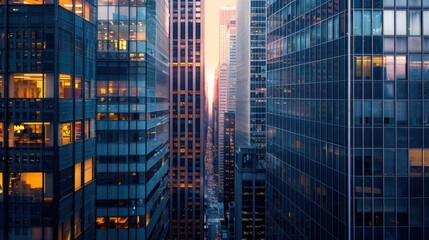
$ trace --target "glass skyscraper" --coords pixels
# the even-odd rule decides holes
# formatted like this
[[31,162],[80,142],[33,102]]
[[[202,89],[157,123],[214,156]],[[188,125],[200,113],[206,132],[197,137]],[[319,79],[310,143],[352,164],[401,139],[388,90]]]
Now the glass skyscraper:
[[97,164],[97,239],[164,239],[169,237],[168,184],[169,97],[168,44],[168,0],[140,0],[120,1],[98,0],[97,100]]
[[338,0],[302,1],[268,1],[268,127],[267,208],[267,239],[429,239],[428,192],[429,182],[429,94],[428,90],[429,70],[429,0],[380,0],[366,1],[356,0],[344,1]]
[[0,211],[2,217],[0,221],[0,239],[93,239],[95,235],[95,183],[94,179],[95,135],[95,48],[96,44],[95,3],[90,0],[69,1],[32,0],[28,1],[14,0],[0,0],[0,141]]
[[204,88],[203,15],[204,0],[170,0],[170,7],[170,114],[170,186],[171,239],[202,239],[203,235],[204,195],[203,179],[204,173],[204,144],[205,140],[204,111]]
[[260,149],[258,156],[260,160],[265,159],[266,137],[266,0],[237,0],[237,34],[236,49],[237,53],[236,58],[236,89],[238,89],[236,97],[236,138],[237,145],[251,145]]

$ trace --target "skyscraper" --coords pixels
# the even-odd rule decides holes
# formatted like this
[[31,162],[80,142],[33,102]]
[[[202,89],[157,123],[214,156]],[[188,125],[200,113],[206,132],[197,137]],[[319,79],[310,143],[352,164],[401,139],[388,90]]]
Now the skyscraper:
[[261,240],[265,239],[265,167],[259,159],[260,149],[252,146],[237,146],[235,155],[234,204],[234,231],[235,235],[234,239],[253,240]]
[[237,91],[236,102],[236,135],[237,139],[236,141],[238,145],[252,145],[261,150],[258,155],[261,160],[265,159],[266,145],[266,68],[266,0],[237,0],[237,57],[236,88],[241,90]]
[[228,83],[229,87],[228,91],[227,110],[231,112],[235,112],[236,108],[236,96],[237,92],[236,87],[236,59],[237,55],[236,42],[236,18],[231,18],[227,26],[227,36],[229,43],[229,47],[228,70]]
[[113,2],[105,0],[99,0],[98,5],[98,43],[97,66],[97,176],[97,239],[164,239],[169,237],[168,174],[169,105],[168,44],[168,0],[146,0]]
[[229,203],[234,202],[234,184],[235,162],[234,160],[235,156],[235,112],[225,112],[224,136],[224,147],[225,145],[224,154],[224,184],[222,185],[224,194],[224,210],[225,220],[228,221],[230,213],[229,210]]
[[429,202],[426,184],[429,164],[427,107],[429,71],[429,2],[408,0],[388,1],[350,1],[330,0],[305,4],[301,1],[275,2],[268,6],[268,156],[267,181],[267,239],[427,239],[429,235],[426,227],[429,222],[425,209]]
[[218,133],[218,157],[219,179],[219,185],[223,187],[224,181],[224,114],[228,109],[229,80],[229,45],[228,26],[231,19],[235,18],[235,7],[221,7],[219,11],[219,67],[218,90]]
[[95,96],[94,92],[96,31],[95,6],[92,1],[43,1],[35,0],[27,1],[12,0],[0,2],[0,92],[2,103],[0,109],[0,156],[0,211],[2,217],[0,221],[0,239],[93,239],[95,235],[95,183],[94,179],[95,135]]
[[170,154],[171,158],[170,167],[170,191],[171,195],[170,202],[172,224],[171,239],[201,239],[203,235],[204,193],[203,181],[204,173],[204,121],[204,78],[203,13],[203,0],[170,0],[170,7],[170,105]]
[[231,19],[235,19],[236,11],[235,7],[223,6],[225,7],[220,7],[219,12],[219,66],[220,66],[225,63],[228,63],[229,57],[229,48],[228,27]]

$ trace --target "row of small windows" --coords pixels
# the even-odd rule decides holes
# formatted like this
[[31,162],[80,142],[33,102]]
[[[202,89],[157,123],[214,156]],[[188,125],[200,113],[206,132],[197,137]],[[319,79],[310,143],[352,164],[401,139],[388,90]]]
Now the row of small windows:
[[395,55],[375,56],[356,56],[354,61],[355,65],[355,69],[354,71],[356,80],[362,79],[367,80],[373,79],[374,80],[418,80],[429,80],[429,54],[422,55],[420,54],[410,54],[409,56],[403,55]]
[[417,36],[424,35],[429,35],[429,11],[409,10],[411,11],[399,10],[396,11],[387,10],[383,11],[354,11],[353,20],[353,31],[355,36],[360,36],[383,35],[405,35]]
[[[94,5],[91,3],[86,1],[80,0],[59,0],[59,5],[67,10],[72,12],[90,22],[95,23],[96,19],[95,13],[96,9]],[[11,5],[41,5],[45,4],[47,5],[54,4],[54,0],[8,0],[8,4]],[[0,0],[0,5],[4,4],[4,0]]]
[[[54,135],[54,126],[49,122],[23,122],[19,123],[10,123],[7,131],[14,134],[9,134],[8,147],[30,147],[38,148],[42,146],[46,146],[49,147],[54,145],[53,137]],[[59,126],[59,145],[64,145],[72,142],[95,137],[95,120],[80,120],[80,121],[61,123]],[[4,140],[3,137],[4,133],[3,124],[0,122],[0,145],[3,145]]]
[[409,175],[414,176],[429,176],[429,149],[409,148],[411,149],[400,149],[395,152],[394,150],[388,150],[378,149],[370,150],[366,149],[362,151],[362,149],[354,149],[354,176],[405,176]]
[[329,19],[311,27],[290,36],[282,38],[277,41],[268,44],[267,49],[267,58],[270,59],[276,58],[286,54],[307,49],[322,43],[329,42],[340,38],[343,34],[341,29],[344,27],[343,18],[339,16],[334,17]]
[[[53,85],[55,80],[53,74],[31,73],[14,73],[9,75],[9,96],[12,98],[54,98],[54,87]],[[87,81],[82,78],[77,76],[73,78],[71,75],[65,74],[59,74],[59,88],[58,92],[59,98],[89,98],[95,94],[95,90],[93,85],[95,81]],[[3,79],[0,74],[0,96],[3,96]],[[83,83],[85,87],[83,90]]]

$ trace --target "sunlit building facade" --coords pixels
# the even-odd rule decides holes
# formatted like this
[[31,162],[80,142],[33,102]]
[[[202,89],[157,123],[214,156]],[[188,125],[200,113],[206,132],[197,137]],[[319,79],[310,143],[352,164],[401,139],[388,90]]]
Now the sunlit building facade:
[[411,0],[359,1],[324,0],[320,1],[271,1],[268,8],[268,134],[267,201],[267,239],[429,239],[427,210],[429,202],[427,188],[429,163],[429,109],[428,95],[429,66],[429,1]]
[[264,160],[266,151],[266,54],[266,0],[237,0],[237,27],[236,84],[236,89],[238,89],[236,97],[236,129],[237,145],[252,145],[260,149],[258,156],[260,160]]
[[64,239],[95,239],[95,183],[94,179],[95,159],[95,60],[96,33],[95,4],[92,0],[83,1],[43,1],[39,0],[23,1],[14,0],[6,1],[0,0],[0,94],[1,98],[0,117],[0,210],[1,214],[0,227],[0,239],[41,239],[45,240]]
[[203,18],[204,0],[170,0],[170,7],[170,116],[170,186],[170,206],[171,228],[171,239],[203,239],[204,189],[203,185],[204,173],[204,144],[205,140],[204,109],[204,73]]
[[168,145],[169,137],[169,77],[168,56],[169,7],[167,0],[140,0],[118,1],[98,0],[97,100],[97,210],[97,239],[104,240],[127,239],[169,239],[168,171],[169,163]]

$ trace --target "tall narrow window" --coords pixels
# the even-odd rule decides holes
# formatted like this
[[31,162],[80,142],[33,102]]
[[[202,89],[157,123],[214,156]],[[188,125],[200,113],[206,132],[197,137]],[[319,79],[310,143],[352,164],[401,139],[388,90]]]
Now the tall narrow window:
[[423,11],[423,34],[425,35],[429,35],[429,11]]
[[362,58],[361,56],[357,56],[356,58],[355,56],[355,78],[357,79],[361,79],[363,74],[361,73],[363,72],[362,65]]
[[372,34],[375,35],[382,35],[382,11],[373,11],[372,14],[372,26],[373,24],[372,30]]
[[75,164],[74,177],[75,177],[74,184],[74,189],[75,191],[81,188],[82,184],[82,163],[80,162]]
[[405,56],[396,56],[396,65],[395,63],[396,71],[396,79],[399,80],[406,80],[407,76],[407,70],[406,72],[407,66],[407,57]]
[[395,34],[394,30],[394,26],[395,18],[394,11],[384,11],[383,18],[383,24],[384,34],[387,35],[393,35]]
[[354,16],[353,20],[354,26],[354,35],[357,36],[361,36],[362,34],[362,11],[354,11]]
[[421,35],[421,32],[420,11],[409,11],[409,34],[412,35]]
[[93,159],[91,158],[86,160],[85,159],[84,166],[84,184],[85,184],[93,180],[93,172],[94,174],[93,165]]
[[364,22],[364,35],[367,36],[371,36],[372,32],[372,22],[371,11],[364,11],[363,24]]
[[62,98],[72,98],[72,89],[71,76],[66,74],[60,74],[59,78],[59,97]]
[[[407,24],[406,11],[396,11],[396,35],[406,35],[407,33]],[[393,25],[393,22],[386,22],[383,24],[389,24]]]
[[393,80],[395,79],[394,62],[394,56],[385,56],[384,59],[384,79],[387,80]]

